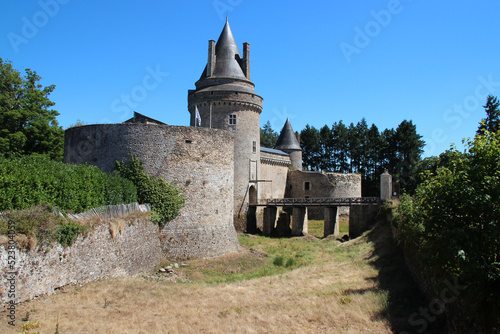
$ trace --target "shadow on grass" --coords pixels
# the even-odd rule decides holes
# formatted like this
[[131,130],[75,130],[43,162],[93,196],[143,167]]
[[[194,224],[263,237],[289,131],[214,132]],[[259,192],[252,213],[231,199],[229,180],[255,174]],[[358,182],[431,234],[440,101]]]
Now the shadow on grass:
[[387,318],[391,324],[392,330],[396,333],[447,333],[445,313],[438,317],[429,312],[429,307],[430,301],[426,300],[425,296],[418,288],[405,262],[404,256],[400,248],[396,246],[390,227],[389,222],[381,219],[375,226],[366,236],[374,245],[374,251],[369,260],[371,265],[375,267],[378,272],[378,276],[374,279],[378,281],[380,288],[388,292],[388,299],[387,306],[380,316]]

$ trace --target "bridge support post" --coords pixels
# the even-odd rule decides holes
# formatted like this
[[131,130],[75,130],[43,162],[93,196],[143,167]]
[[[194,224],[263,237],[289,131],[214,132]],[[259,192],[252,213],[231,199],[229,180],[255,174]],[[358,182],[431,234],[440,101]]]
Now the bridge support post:
[[359,236],[364,232],[370,229],[374,225],[379,209],[379,205],[354,205],[350,207],[349,224],[349,236],[351,239],[355,238]]
[[324,211],[324,237],[326,237],[330,235],[339,235],[339,212],[338,207],[327,207]]
[[263,233],[263,234],[268,236],[271,235],[274,229],[277,218],[277,211],[278,211],[277,207],[265,207],[264,210]]
[[256,233],[257,229],[257,219],[256,215],[257,207],[253,206],[251,206],[248,208],[247,215],[247,221],[246,232],[249,233]]
[[292,216],[293,214],[292,221],[292,235],[295,236],[301,236],[308,233],[308,228],[307,207],[294,207],[293,209]]

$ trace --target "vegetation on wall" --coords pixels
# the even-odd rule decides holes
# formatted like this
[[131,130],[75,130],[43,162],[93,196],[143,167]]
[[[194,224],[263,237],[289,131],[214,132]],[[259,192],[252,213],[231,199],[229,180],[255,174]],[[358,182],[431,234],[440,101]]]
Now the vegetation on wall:
[[8,234],[8,220],[14,221],[14,229],[18,237],[15,239],[20,249],[26,248],[30,250],[41,244],[49,245],[53,242],[57,242],[66,247],[71,246],[79,234],[83,233],[90,228],[90,224],[84,226],[72,221],[66,221],[62,216],[54,215],[53,210],[49,205],[36,205],[24,210],[10,211],[3,212],[0,221],[0,235],[4,235]]
[[44,87],[38,83],[42,78],[34,71],[27,69],[24,77],[16,70],[12,66],[10,62],[4,61],[0,58],[0,154],[8,157],[33,154],[47,154],[53,159],[61,161],[63,156],[64,134],[56,119],[59,113],[49,107],[56,105],[47,97],[56,89],[54,85]]
[[180,210],[184,205],[185,201],[180,189],[176,188],[173,184],[167,182],[161,178],[155,178],[149,175],[144,172],[143,162],[132,155],[128,165],[124,162],[116,162],[115,169],[121,176],[133,182],[137,188],[138,200],[142,203],[147,203],[151,204],[153,214],[152,219],[162,226],[168,221],[173,219],[179,214]]
[[137,190],[133,183],[121,177],[117,173],[107,174],[94,166],[66,164],[52,160],[45,156],[24,156],[17,158],[10,158],[0,157],[0,211],[9,210],[22,210],[38,204],[45,203],[51,206],[55,206],[62,210],[69,210],[75,212],[82,212],[91,208],[107,205],[137,202]]

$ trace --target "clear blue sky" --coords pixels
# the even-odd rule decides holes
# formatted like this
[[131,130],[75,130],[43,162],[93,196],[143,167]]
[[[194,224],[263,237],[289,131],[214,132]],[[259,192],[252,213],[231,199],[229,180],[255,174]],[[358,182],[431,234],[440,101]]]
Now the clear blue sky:
[[257,93],[264,98],[264,109],[261,115],[261,126],[269,120],[278,132],[288,116],[295,130],[300,131],[307,124],[318,127],[342,120],[347,124],[366,118],[369,124],[375,123],[380,129],[395,128],[404,119],[413,120],[426,143],[425,156],[436,155],[449,148],[451,143],[460,144],[462,138],[474,136],[479,120],[485,116],[483,106],[489,93],[500,97],[500,2],[492,0],[436,1],[425,0],[355,1],[350,0],[320,1],[219,0],[191,1],[153,0],[148,1],[43,0],[39,1],[0,1],[0,58],[11,60],[15,69],[31,68],[43,77],[42,85],[56,84],[56,89],[51,97],[59,114],[58,121],[65,128],[79,120],[89,124],[120,122],[132,116],[134,110],[172,125],[188,125],[187,92],[199,78],[207,60],[208,39],[217,39],[223,27],[226,13],[240,50],[244,41],[251,44],[251,74]]

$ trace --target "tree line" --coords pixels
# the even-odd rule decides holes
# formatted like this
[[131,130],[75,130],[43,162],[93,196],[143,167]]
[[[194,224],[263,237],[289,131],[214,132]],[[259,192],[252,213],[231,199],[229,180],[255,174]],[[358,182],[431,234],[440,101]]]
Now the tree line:
[[[415,170],[420,161],[425,143],[417,132],[416,126],[412,121],[405,120],[400,123],[396,129],[386,129],[381,132],[375,124],[368,126],[365,117],[356,124],[352,123],[347,125],[340,121],[334,123],[330,126],[326,125],[318,129],[308,124],[300,133],[300,140],[303,152],[303,169],[316,171],[346,173],[361,173],[363,184],[362,191],[364,196],[378,196],[380,175],[387,169],[399,183],[402,189],[407,192],[413,192],[416,186]],[[261,130],[261,146],[274,146],[278,135],[273,131],[268,121]]]

